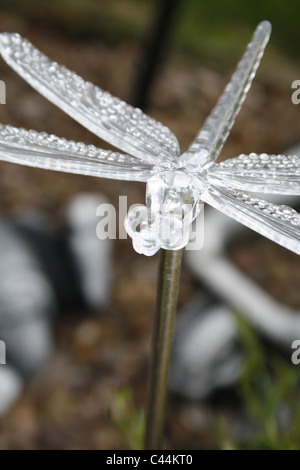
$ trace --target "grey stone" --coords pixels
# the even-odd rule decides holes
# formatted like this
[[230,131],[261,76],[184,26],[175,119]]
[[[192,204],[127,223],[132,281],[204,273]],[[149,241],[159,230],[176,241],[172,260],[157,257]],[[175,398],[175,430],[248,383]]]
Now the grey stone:
[[7,413],[12,406],[20,395],[22,391],[23,387],[23,380],[19,373],[11,367],[7,365],[2,365],[0,368],[0,417]]
[[51,351],[53,346],[50,319],[56,311],[56,304],[55,295],[43,272],[39,261],[28,245],[8,221],[0,218],[0,248],[1,252],[0,275],[0,338],[6,342],[7,357],[25,375],[29,375],[39,368]]
[[232,385],[239,377],[242,358],[242,353],[237,341],[237,329],[234,317],[231,311],[222,305],[216,305],[205,307],[201,298],[197,296],[178,317],[176,325],[169,379],[170,387],[175,391],[191,399],[203,398],[216,389]]
[[66,218],[69,229],[69,245],[77,271],[81,288],[88,306],[92,309],[97,311],[106,306],[110,298],[111,289],[112,247],[112,241],[108,238],[100,240],[97,236],[96,231],[98,219],[96,215],[97,208],[101,204],[107,204],[107,200],[100,194],[84,193],[74,198],[69,205],[66,212]]
[[[204,247],[198,251],[186,251],[186,262],[191,270],[204,285],[230,308],[240,311],[261,334],[290,350],[292,341],[296,338],[300,338],[300,316],[298,312],[287,306],[279,303],[258,285],[238,269],[229,258],[227,248],[232,239],[239,234],[254,233],[248,229],[230,218],[225,216],[217,211],[208,209],[205,213],[205,226]],[[292,205],[297,199],[293,197],[280,198],[281,203]],[[267,198],[272,202],[278,202],[278,197]]]

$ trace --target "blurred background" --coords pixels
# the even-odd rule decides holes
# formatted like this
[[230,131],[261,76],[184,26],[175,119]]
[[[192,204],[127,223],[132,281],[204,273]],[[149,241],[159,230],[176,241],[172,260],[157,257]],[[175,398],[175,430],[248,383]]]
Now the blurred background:
[[[153,304],[158,257],[148,258],[135,254],[130,240],[100,241],[95,236],[96,223],[95,208],[105,199],[118,209],[119,195],[128,195],[128,205],[144,202],[145,188],[143,184],[121,182],[52,172],[0,163],[0,339],[6,341],[7,365],[0,365],[0,449],[120,449],[139,448],[141,442]],[[242,6],[236,0],[207,2],[192,0],[116,0],[109,2],[98,0],[2,0],[0,8],[0,30],[20,33],[48,56],[121,99],[140,107],[167,126],[176,134],[184,152],[221,94],[259,21],[268,19],[273,27],[271,39],[251,90],[222,153],[221,160],[244,153],[281,153],[300,144],[300,108],[291,102],[292,82],[300,78],[298,2],[253,1]],[[223,237],[222,222],[218,222],[227,263],[243,281],[244,309],[232,297],[222,295],[222,279],[214,286],[186,259],[183,267],[179,303],[179,324],[176,331],[171,371],[164,447],[170,449],[241,449],[300,449],[299,367],[291,362],[291,340],[300,338],[300,262],[297,256],[245,229]],[[38,94],[1,60],[0,79],[6,83],[6,104],[0,104],[0,123],[41,131],[106,148],[110,148]],[[257,316],[246,313],[253,303],[247,281],[268,299]],[[207,209],[205,230],[215,227]]]

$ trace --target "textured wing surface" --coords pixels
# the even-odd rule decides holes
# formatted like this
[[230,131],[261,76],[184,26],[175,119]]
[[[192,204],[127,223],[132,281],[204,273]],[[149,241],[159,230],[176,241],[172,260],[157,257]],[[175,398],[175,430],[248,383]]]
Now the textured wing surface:
[[249,90],[270,35],[271,29],[271,24],[267,21],[260,23],[254,33],[252,40],[248,45],[247,49],[230,81],[227,85],[217,104],[205,121],[203,126],[197,135],[194,141],[186,152],[181,157],[186,165],[190,164],[199,169],[213,161],[217,158],[227,138],[236,118]]
[[294,155],[290,156],[278,155],[257,154],[253,153],[249,155],[242,155],[211,166],[208,171],[208,178],[211,183],[219,187],[229,187],[244,191],[257,192],[269,194],[275,194],[300,195],[300,155]]
[[36,90],[96,135],[120,149],[148,163],[157,164],[165,160],[174,161],[179,153],[179,145],[177,139],[171,131],[160,123],[146,115],[140,110],[129,105],[92,84],[66,68],[51,60],[37,49],[26,39],[15,33],[1,33],[0,38],[0,52],[5,61]]
[[211,186],[201,197],[204,201],[225,214],[286,248],[300,255],[300,215],[291,207],[272,204],[248,193],[234,190],[228,190],[224,188],[218,188]]
[[56,136],[41,132],[0,125],[0,160],[40,168],[71,173],[121,180],[142,181],[146,181],[151,175],[152,165],[140,163],[140,160],[132,156],[100,149],[92,145],[85,145],[84,143],[71,141]]

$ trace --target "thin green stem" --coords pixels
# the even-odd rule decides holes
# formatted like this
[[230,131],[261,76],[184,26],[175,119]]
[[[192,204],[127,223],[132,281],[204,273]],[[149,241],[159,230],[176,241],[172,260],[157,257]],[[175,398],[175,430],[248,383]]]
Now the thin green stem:
[[176,311],[179,286],[181,268],[182,250],[171,251],[169,250],[161,250],[156,305],[154,316],[152,338],[151,360],[149,374],[149,383],[146,416],[145,445],[145,449],[152,450],[157,450],[161,449],[164,426],[166,394],[170,355],[173,336],[174,322]]

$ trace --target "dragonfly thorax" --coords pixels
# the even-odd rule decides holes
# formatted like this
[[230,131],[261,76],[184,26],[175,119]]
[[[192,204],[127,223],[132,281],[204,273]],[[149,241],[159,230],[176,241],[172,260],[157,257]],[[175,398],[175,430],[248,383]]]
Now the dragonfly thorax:
[[148,179],[146,191],[146,204],[149,210],[155,214],[168,215],[172,214],[180,219],[188,219],[190,223],[195,217],[195,210],[197,213],[197,202],[199,198],[199,190],[196,185],[194,180],[194,176],[182,168],[172,170],[164,170],[158,172]]
[[146,197],[146,206],[140,205],[132,207],[128,213],[125,225],[129,234],[133,239],[134,246],[137,251],[146,255],[152,255],[161,248],[172,250],[183,248],[189,241],[190,224],[198,214],[201,206],[200,201],[201,193],[205,186],[203,177],[203,183],[201,186],[201,178],[195,176],[189,173],[183,168],[164,168],[158,167],[154,174],[147,182]]

